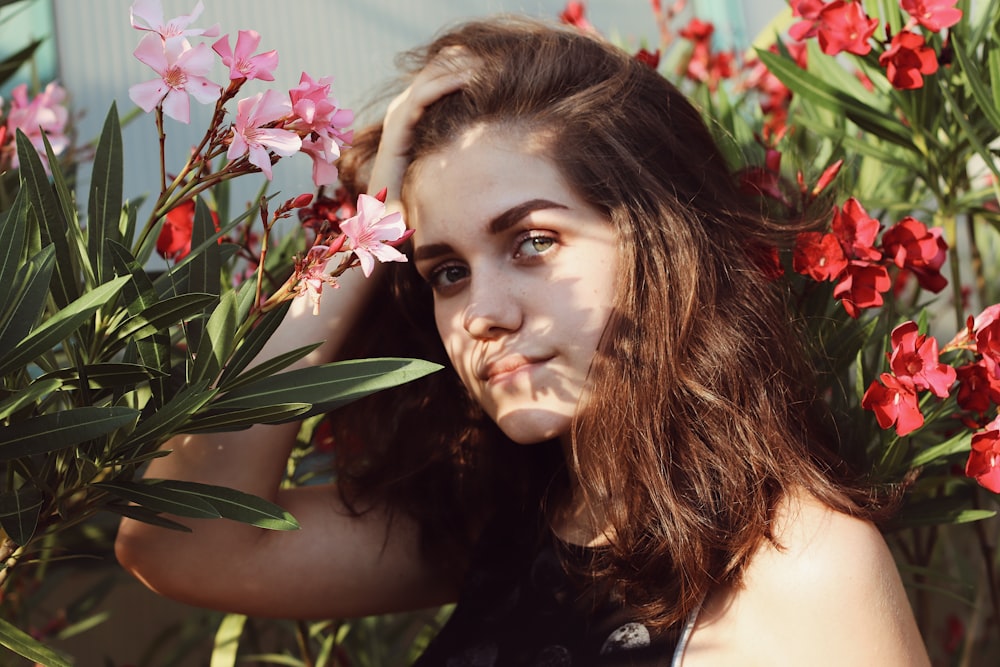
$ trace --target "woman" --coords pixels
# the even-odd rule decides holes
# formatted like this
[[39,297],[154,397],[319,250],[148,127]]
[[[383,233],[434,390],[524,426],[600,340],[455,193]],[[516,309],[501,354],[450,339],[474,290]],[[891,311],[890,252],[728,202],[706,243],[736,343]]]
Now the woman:
[[[296,515],[303,530],[283,534],[220,521],[188,521],[193,533],[180,534],[125,520],[117,542],[120,561],[155,590],[193,604],[274,617],[341,617],[417,608],[459,599],[453,617],[418,664],[480,665],[537,664],[761,665],[928,664],[896,569],[861,491],[850,484],[817,427],[801,349],[761,258],[796,230],[766,218],[741,195],[697,113],[679,92],[648,67],[593,37],[527,20],[501,18],[459,26],[414,55],[409,85],[392,103],[380,127],[360,135],[342,171],[349,186],[388,190],[414,229],[412,259],[395,277],[413,334],[383,327],[388,349],[446,361],[448,370],[339,416],[338,487],[279,488],[295,426],[256,427],[248,433],[190,436],[171,443],[172,455],[152,461],[148,475],[223,484],[275,500]],[[312,361],[354,355],[363,336],[343,333],[352,319],[375,331],[357,300],[316,319],[296,313],[272,341],[271,355],[302,344],[304,331],[328,340]],[[432,346],[422,342],[429,327],[437,333]]]

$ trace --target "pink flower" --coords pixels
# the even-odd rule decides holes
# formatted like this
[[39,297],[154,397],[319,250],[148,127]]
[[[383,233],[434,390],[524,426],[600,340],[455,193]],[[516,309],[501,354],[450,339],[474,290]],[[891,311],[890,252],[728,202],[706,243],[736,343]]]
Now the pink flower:
[[900,0],[900,5],[912,18],[914,22],[918,23],[931,32],[938,32],[957,23],[962,18],[962,11],[954,7],[958,0]]
[[303,143],[303,149],[313,160],[313,181],[318,186],[334,184],[337,179],[337,170],[334,163],[340,156],[342,148],[351,142],[353,133],[347,128],[353,121],[353,111],[341,108],[331,93],[332,77],[324,77],[315,82],[307,73],[302,73],[298,86],[289,91],[292,113],[287,127],[303,136],[310,135]]
[[898,89],[915,89],[923,86],[923,76],[935,73],[938,68],[937,56],[933,49],[926,46],[924,36],[904,30],[893,36],[890,47],[879,56],[879,64],[886,67],[886,75],[892,85]]
[[859,55],[867,55],[871,50],[870,40],[878,25],[878,20],[868,17],[860,2],[836,0],[823,7],[820,13],[817,34],[821,50],[828,55],[835,55],[843,51]]
[[[63,103],[66,96],[65,90],[55,82],[50,82],[43,91],[29,101],[26,84],[20,84],[11,91],[11,102],[6,124],[6,132],[13,138],[17,130],[21,130],[37,149],[44,165],[48,169],[47,158],[45,154],[43,135],[47,137],[54,153],[59,156],[69,145],[69,138],[64,134],[68,118],[68,112]],[[10,166],[16,169],[19,165],[19,160],[15,150]]]
[[905,377],[912,381],[917,390],[928,389],[941,399],[947,397],[956,377],[956,370],[949,365],[940,362],[938,343],[934,337],[920,334],[916,322],[909,321],[895,327],[891,333],[892,351],[890,355],[890,366],[896,377]]
[[254,30],[239,30],[234,52],[230,48],[227,34],[222,37],[213,44],[212,48],[221,57],[223,64],[230,69],[230,80],[246,79],[251,80],[255,79],[269,81],[275,80],[272,74],[278,63],[278,55],[276,49],[255,55],[251,55],[256,49],[260,41],[260,35]]
[[143,37],[134,53],[135,57],[152,68],[161,78],[131,86],[128,95],[138,106],[148,113],[161,104],[164,113],[179,122],[190,123],[190,113],[188,93],[201,103],[208,104],[215,102],[221,94],[221,87],[205,78],[213,65],[213,57],[209,48],[202,43],[192,48],[186,44],[178,53],[165,48],[162,41],[153,33]]
[[384,203],[369,195],[361,194],[358,199],[356,215],[340,223],[341,230],[348,238],[350,248],[358,258],[365,277],[370,276],[376,259],[382,262],[394,261],[401,262],[407,261],[405,255],[387,243],[399,241],[407,231],[399,211],[386,215]]
[[1000,415],[986,426],[984,430],[973,435],[969,458],[966,464],[965,473],[968,477],[975,479],[981,486],[995,493],[1000,493]]
[[192,36],[214,37],[219,34],[219,26],[215,25],[207,29],[189,29],[188,26],[203,12],[203,3],[199,0],[190,14],[179,16],[164,22],[162,6],[160,0],[134,0],[130,10],[130,21],[133,28],[158,34],[163,42],[166,50],[171,52],[175,55],[188,46],[185,37]]
[[927,228],[925,224],[908,215],[891,227],[883,236],[882,243],[884,252],[899,268],[911,271],[916,277],[922,288],[938,293],[947,285],[947,280],[939,271],[947,257],[947,245],[942,236],[943,232],[941,228]]
[[862,407],[873,411],[881,428],[886,429],[894,425],[898,436],[904,436],[921,427],[925,419],[920,411],[914,384],[907,378],[900,378],[884,372],[880,377],[881,383],[875,380],[867,389],[862,399]]
[[339,285],[335,278],[327,272],[327,266],[334,254],[339,251],[345,241],[342,234],[336,242],[332,245],[317,244],[311,247],[303,261],[297,263],[294,279],[298,281],[297,292],[306,294],[313,306],[313,313],[318,315],[323,288],[327,286],[336,289]]
[[301,150],[302,140],[295,132],[277,127],[267,127],[288,116],[291,110],[290,102],[275,91],[269,90],[240,100],[237,105],[237,116],[233,126],[232,142],[227,153],[227,158],[233,160],[249,153],[249,162],[260,169],[270,181],[272,177],[270,150],[282,157],[290,156]]

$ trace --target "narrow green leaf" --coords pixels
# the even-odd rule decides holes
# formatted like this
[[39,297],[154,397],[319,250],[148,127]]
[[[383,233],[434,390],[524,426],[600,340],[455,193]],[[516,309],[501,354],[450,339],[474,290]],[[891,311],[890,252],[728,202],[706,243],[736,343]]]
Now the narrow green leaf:
[[26,251],[27,221],[27,212],[28,208],[25,191],[19,188],[10,209],[0,217],[0,285],[10,285],[21,264]]
[[33,381],[28,387],[18,390],[0,402],[0,420],[5,420],[13,414],[58,389],[62,385],[61,381],[55,378],[44,379],[40,378]]
[[264,314],[243,341],[236,343],[239,345],[227,364],[219,380],[219,386],[224,387],[235,376],[239,375],[258,355],[283,320],[291,304],[290,302],[285,302],[275,309]]
[[237,326],[237,305],[236,292],[231,290],[223,294],[204,328],[204,333],[200,338],[190,375],[190,381],[195,382],[207,379],[211,384],[217,379],[230,355],[232,353]]
[[911,467],[918,467],[930,464],[956,453],[970,451],[972,432],[963,432],[937,445],[930,447],[919,452],[913,457],[910,463]]
[[227,614],[222,620],[214,637],[213,648],[209,667],[235,667],[236,663],[240,637],[247,619],[246,615],[238,614]]
[[311,403],[314,407],[301,418],[331,410],[380,390],[406,383],[438,370],[442,367],[422,360],[390,358],[376,358],[336,362],[319,366],[298,369],[268,377],[223,395],[220,400],[212,404],[212,409],[243,409],[296,402]]
[[85,239],[80,225],[73,192],[63,173],[60,161],[54,152],[47,136],[42,134],[43,143],[50,169],[56,201],[60,208],[63,218],[66,222],[65,231],[71,255],[72,266],[77,267],[84,274],[85,285],[90,286],[96,285],[94,270],[85,249]]
[[204,415],[193,418],[189,423],[184,426],[184,433],[195,433],[242,430],[256,424],[269,423],[282,423],[295,420],[309,411],[311,407],[311,403],[285,403],[280,404],[222,411],[211,411]]
[[883,112],[866,105],[801,68],[791,60],[765,50],[757,49],[758,56],[768,69],[792,91],[800,95],[803,99],[847,117],[861,128],[870,132],[883,139],[899,145],[910,150],[916,151],[912,141],[912,134],[900,123]]
[[67,657],[33,638],[0,616],[0,646],[4,646],[19,655],[46,667],[72,667],[72,663]]
[[147,449],[157,446],[169,436],[181,432],[184,424],[216,395],[216,391],[206,389],[207,383],[187,386],[156,411],[142,419],[137,426],[121,445],[115,448],[111,455],[113,460],[129,456],[133,457],[145,454]]
[[[983,142],[971,125],[952,94],[947,88],[942,87],[941,92],[953,110],[952,116],[959,125],[971,145],[982,158],[995,177],[1000,179],[1000,170],[989,147]],[[995,131],[989,141],[996,137]],[[1000,125],[996,125],[997,130],[1000,131]]]
[[131,276],[123,276],[95,288],[63,308],[13,348],[10,353],[0,360],[0,377],[12,370],[30,362],[46,351],[51,349],[73,332],[97,310],[120,291],[124,284],[130,280]]
[[131,338],[142,339],[186,319],[198,316],[207,305],[215,301],[217,297],[209,294],[190,293],[167,298],[149,305],[138,314],[128,318],[108,334],[108,339],[105,347],[110,349],[116,344]]
[[295,349],[262,362],[228,382],[219,381],[218,386],[222,391],[234,391],[239,388],[280,372],[296,361],[303,358],[322,344],[321,342]]
[[[32,59],[36,50],[44,41],[44,39],[35,39],[26,46],[14,53],[0,60],[0,86],[6,82],[26,63]],[[18,0],[3,0],[0,4],[0,6],[11,4]]]
[[88,205],[88,248],[92,264],[97,272],[99,282],[103,281],[110,273],[110,264],[104,256],[104,241],[120,242],[119,230],[123,193],[123,151],[121,131],[116,105],[113,101],[106,117],[94,158]]
[[53,244],[56,252],[55,278],[51,291],[57,305],[63,307],[71,302],[80,295],[73,268],[68,239],[68,222],[65,218],[53,192],[40,158],[27,136],[21,131],[17,129],[16,138],[22,185],[27,191],[29,200],[39,224],[42,246]]
[[[159,298],[149,277],[125,246],[114,241],[106,241],[106,256],[111,256],[113,265],[120,274],[130,274],[133,279],[122,288],[128,314],[137,315],[159,303]],[[164,404],[173,392],[167,378],[170,372],[171,346],[169,331],[157,331],[146,337],[135,340],[135,346],[139,357],[146,366],[157,369],[163,374],[161,378],[155,378],[149,383],[154,408]]]
[[254,495],[225,487],[178,480],[156,480],[158,488],[167,488],[201,498],[214,507],[222,517],[263,528],[274,530],[296,530],[301,526],[290,513],[281,507]]
[[136,482],[103,482],[92,485],[118,497],[155,511],[190,518],[218,518],[222,515],[207,501],[198,495],[177,490],[157,480],[143,480]]
[[11,350],[27,336],[39,320],[44,309],[55,262],[55,252],[52,246],[47,247],[23,265],[10,282],[5,283],[7,297],[0,307],[0,351]]
[[34,534],[44,499],[40,491],[33,486],[25,486],[15,491],[9,491],[0,495],[0,524],[10,539],[20,546],[26,546]]
[[85,377],[90,389],[109,389],[119,387],[131,387],[165,375],[161,370],[137,364],[107,362],[109,363],[88,364],[78,368],[65,368],[40,376],[39,380],[46,380],[53,379],[68,387],[78,388]]
[[[207,206],[201,198],[197,198],[191,239],[192,251],[188,257],[193,257],[190,264],[189,282],[187,291],[220,295],[222,290],[220,281],[222,261],[220,248],[215,242],[205,245],[205,241],[213,236],[216,232],[211,214]],[[193,321],[187,328],[187,342],[190,350],[200,350],[201,332],[202,328],[199,322]],[[196,246],[203,249],[196,251]]]
[[27,456],[65,449],[112,432],[135,421],[140,413],[132,408],[87,406],[41,415],[6,425],[0,425],[0,461],[7,461]]
[[143,507],[136,505],[125,505],[113,504],[104,506],[102,509],[139,521],[153,525],[183,532],[192,532],[191,528],[180,523],[161,516],[159,512]]
[[[966,46],[958,35],[952,33],[950,38],[952,43],[954,56],[959,64],[979,109],[985,117],[989,120],[996,132],[1000,132],[1000,109],[995,106],[994,95],[983,82],[983,76],[966,51]],[[971,110],[967,108],[960,108],[952,104],[952,112],[956,115],[963,115],[963,119],[969,115]],[[1000,80],[992,80],[994,90],[1000,86]],[[947,92],[946,86],[942,86],[942,92]]]

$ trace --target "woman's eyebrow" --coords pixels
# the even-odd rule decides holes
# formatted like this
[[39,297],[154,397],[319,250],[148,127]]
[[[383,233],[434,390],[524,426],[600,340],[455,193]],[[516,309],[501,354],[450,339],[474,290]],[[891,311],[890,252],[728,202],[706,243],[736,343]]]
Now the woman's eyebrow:
[[[492,218],[488,223],[486,229],[490,235],[499,235],[516,224],[522,219],[537,210],[552,209],[568,209],[566,205],[542,198],[535,198],[513,206]],[[414,248],[413,258],[414,262],[423,261],[451,253],[453,248],[447,243],[432,243]]]

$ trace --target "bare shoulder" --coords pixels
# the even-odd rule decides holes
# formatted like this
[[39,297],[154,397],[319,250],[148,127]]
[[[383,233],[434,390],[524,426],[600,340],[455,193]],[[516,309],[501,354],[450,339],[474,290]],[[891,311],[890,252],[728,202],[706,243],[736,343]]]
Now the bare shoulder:
[[807,495],[787,498],[775,519],[774,543],[764,543],[752,560],[741,588],[720,591],[708,600],[683,665],[730,664],[721,658],[739,656],[739,664],[794,665],[842,665],[846,664],[925,665],[929,662],[892,556],[880,532],[869,522],[836,511]]

